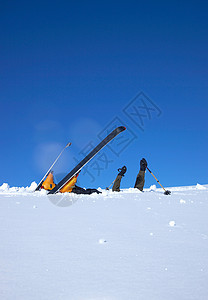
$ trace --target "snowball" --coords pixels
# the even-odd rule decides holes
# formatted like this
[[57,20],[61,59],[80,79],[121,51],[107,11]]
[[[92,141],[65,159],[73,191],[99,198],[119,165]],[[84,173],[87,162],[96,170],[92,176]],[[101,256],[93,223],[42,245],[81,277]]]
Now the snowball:
[[185,200],[181,199],[180,202],[181,204],[185,204],[187,202]]
[[99,239],[99,244],[103,244],[107,242],[105,239]]
[[171,227],[177,226],[176,225],[175,221],[170,221],[169,224],[170,228]]

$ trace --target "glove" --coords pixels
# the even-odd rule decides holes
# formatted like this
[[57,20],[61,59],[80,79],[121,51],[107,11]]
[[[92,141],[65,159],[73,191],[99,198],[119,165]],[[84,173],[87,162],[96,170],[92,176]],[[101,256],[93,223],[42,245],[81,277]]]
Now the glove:
[[124,176],[124,174],[125,174],[127,170],[126,166],[122,166],[124,167],[118,169],[119,173],[118,175]]
[[145,158],[142,158],[141,162],[140,160],[140,170],[142,171],[146,171],[147,166],[147,162]]

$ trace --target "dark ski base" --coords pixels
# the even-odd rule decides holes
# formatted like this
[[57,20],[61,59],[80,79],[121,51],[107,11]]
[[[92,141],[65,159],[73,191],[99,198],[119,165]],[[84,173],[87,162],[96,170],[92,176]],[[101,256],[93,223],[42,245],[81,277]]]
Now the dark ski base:
[[127,129],[123,126],[120,126],[115,129],[105,138],[83,159],[78,165],[61,180],[48,194],[54,194],[58,192],[66,183],[82,169],[96,154],[112,140],[120,133]]

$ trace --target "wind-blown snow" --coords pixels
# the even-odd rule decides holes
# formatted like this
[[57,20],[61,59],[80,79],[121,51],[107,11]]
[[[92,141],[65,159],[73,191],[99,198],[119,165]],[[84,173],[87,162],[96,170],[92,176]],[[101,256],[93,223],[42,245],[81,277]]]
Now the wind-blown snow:
[[32,193],[38,184],[32,183],[30,187],[25,188],[13,187],[3,184],[0,188],[0,299],[55,300],[61,299],[84,300],[94,299],[145,300],[207,300],[208,291],[208,185],[201,185],[169,188],[173,193],[169,196],[164,195],[162,190],[152,186],[143,192],[133,189],[126,189],[119,193],[105,190],[99,195],[76,195],[68,194],[47,196],[45,191]]

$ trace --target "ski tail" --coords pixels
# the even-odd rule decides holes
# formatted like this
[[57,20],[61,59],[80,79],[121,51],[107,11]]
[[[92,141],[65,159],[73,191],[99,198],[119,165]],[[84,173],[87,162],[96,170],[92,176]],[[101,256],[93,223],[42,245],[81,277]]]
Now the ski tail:
[[80,163],[59,182],[48,194],[54,194],[58,192],[62,187],[86,165],[96,154],[112,140],[120,133],[127,129],[123,126],[120,126],[115,129],[105,138],[83,159]]

